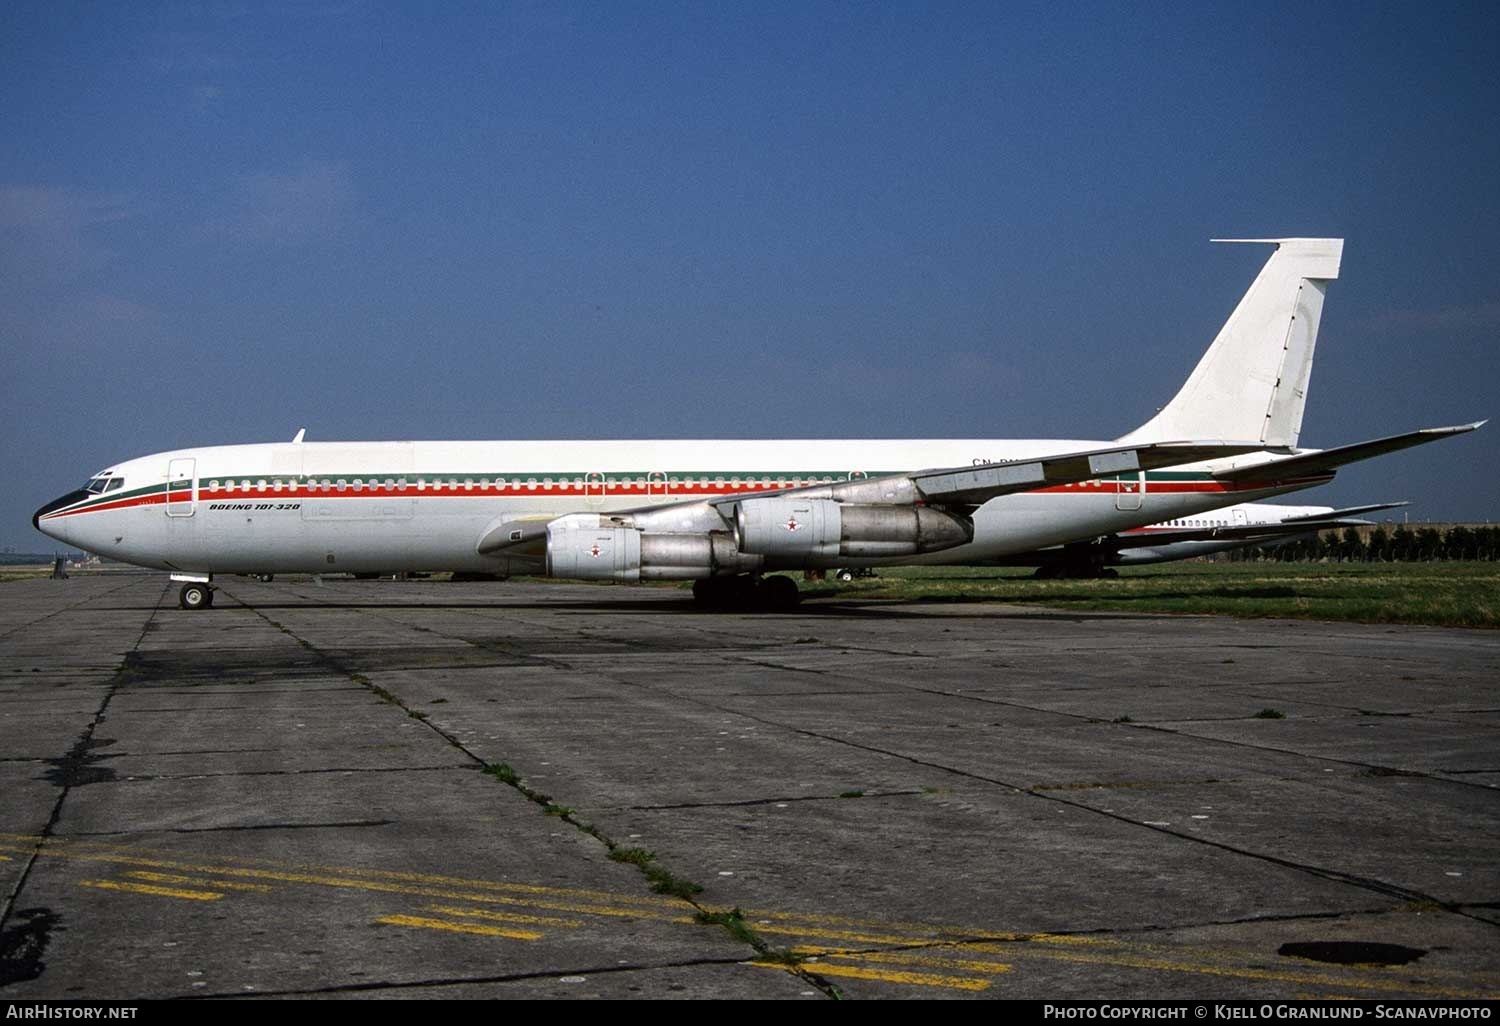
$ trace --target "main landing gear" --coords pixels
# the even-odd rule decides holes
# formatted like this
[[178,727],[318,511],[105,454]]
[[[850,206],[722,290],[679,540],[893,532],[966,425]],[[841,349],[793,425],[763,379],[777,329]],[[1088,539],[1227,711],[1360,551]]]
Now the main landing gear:
[[693,596],[698,605],[708,608],[779,611],[793,609],[800,601],[800,593],[796,583],[792,578],[780,575],[765,576],[738,575],[734,576],[700,579],[693,583]]
[[183,585],[179,594],[179,606],[185,610],[196,610],[210,608],[213,604],[213,594],[214,590],[210,584],[205,582],[190,582]]

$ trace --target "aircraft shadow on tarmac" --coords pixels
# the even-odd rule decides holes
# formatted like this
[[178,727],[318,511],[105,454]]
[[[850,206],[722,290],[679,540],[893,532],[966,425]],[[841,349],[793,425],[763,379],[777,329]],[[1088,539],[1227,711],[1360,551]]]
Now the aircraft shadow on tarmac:
[[[715,618],[745,616],[774,618],[943,620],[964,619],[1004,619],[1073,622],[1085,620],[1136,621],[1154,619],[1163,614],[1092,611],[1083,612],[1043,611],[1031,608],[1009,608],[1007,603],[979,597],[933,600],[859,599],[836,603],[821,600],[784,611],[704,609],[691,600],[642,603],[593,601],[517,602],[513,601],[420,603],[412,602],[362,602],[332,601],[236,603],[243,608],[264,611],[287,610],[497,611],[524,611],[574,613],[604,613],[614,615],[670,615]],[[92,605],[92,609],[148,611],[174,604],[165,602],[156,604]],[[953,611],[955,606],[989,605],[989,612],[968,614]],[[207,615],[210,619],[218,612],[235,608],[226,602]],[[914,604],[931,607],[931,611],[911,608]]]

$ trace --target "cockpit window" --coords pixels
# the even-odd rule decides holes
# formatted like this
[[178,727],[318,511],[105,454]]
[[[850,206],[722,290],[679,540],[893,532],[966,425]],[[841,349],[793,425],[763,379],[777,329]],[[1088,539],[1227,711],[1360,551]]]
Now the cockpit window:
[[84,487],[84,490],[92,494],[102,493],[105,489],[109,482],[109,477],[106,475],[95,477],[90,479]]
[[104,490],[111,492],[123,487],[124,479],[121,477],[116,477],[109,480]]

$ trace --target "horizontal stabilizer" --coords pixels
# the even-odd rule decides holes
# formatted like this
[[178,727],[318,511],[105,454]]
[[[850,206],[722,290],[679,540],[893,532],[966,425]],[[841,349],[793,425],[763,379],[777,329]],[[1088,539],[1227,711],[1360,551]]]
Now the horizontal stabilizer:
[[1375,504],[1337,509],[1321,513],[1308,514],[1298,517],[1287,517],[1280,522],[1289,525],[1316,522],[1321,522],[1327,520],[1340,520],[1353,517],[1357,517],[1367,513],[1383,510],[1404,507],[1410,505],[1410,501],[1400,501],[1388,503]]
[[1270,482],[1326,474],[1348,464],[1475,430],[1487,421],[1480,421],[1464,425],[1426,429],[1330,449],[1315,451],[1222,471],[1214,475],[1216,479],[1239,482]]

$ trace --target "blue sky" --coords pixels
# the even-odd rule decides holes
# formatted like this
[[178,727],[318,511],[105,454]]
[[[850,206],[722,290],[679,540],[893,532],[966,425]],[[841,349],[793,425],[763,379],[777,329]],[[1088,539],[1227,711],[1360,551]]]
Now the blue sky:
[[[4,421],[0,545],[49,550],[29,524],[31,510],[115,459],[194,444],[308,438],[786,437],[1116,437],[1145,419],[1175,391],[1265,258],[1260,248],[1209,246],[1210,236],[1344,235],[1349,242],[1326,308],[1302,444],[1319,447],[1500,414],[1500,6],[1347,4],[565,4],[84,4],[14,2],[0,7],[0,385]],[[1412,498],[1414,520],[1500,516],[1500,424],[1470,436],[1354,467],[1306,500],[1336,503]]]

